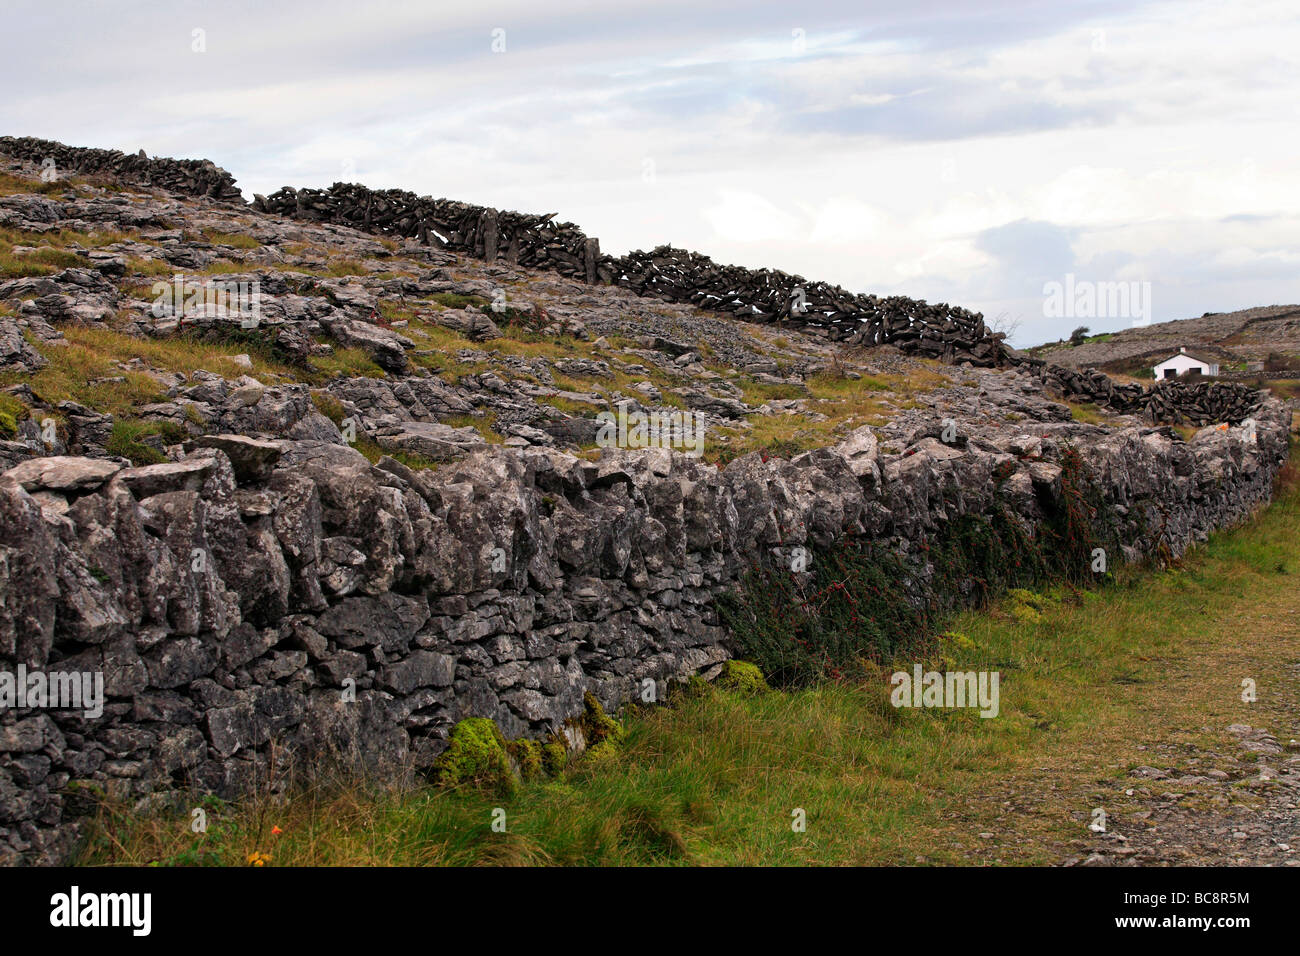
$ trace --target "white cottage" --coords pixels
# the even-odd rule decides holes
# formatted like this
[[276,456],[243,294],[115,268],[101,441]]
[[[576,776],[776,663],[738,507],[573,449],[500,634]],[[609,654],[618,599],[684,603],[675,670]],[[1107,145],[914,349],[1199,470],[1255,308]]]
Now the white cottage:
[[1157,380],[1164,379],[1172,379],[1190,372],[1204,376],[1219,376],[1220,366],[1216,363],[1201,359],[1189,354],[1183,347],[1178,354],[1154,366],[1154,375]]

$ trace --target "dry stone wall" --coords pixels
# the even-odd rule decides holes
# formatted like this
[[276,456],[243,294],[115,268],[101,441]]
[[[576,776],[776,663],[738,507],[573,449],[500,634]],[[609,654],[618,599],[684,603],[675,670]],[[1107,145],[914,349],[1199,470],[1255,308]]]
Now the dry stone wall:
[[[1255,393],[1160,385],[1163,415],[1190,407],[1203,417],[1252,415],[1255,428],[1205,429],[1188,443],[1166,428],[1105,429],[1067,421],[1070,410],[1044,401],[1032,374],[1068,393],[1135,411],[1155,402],[1145,390],[1086,374],[1067,379],[1041,363],[1023,362],[1019,373],[980,372],[981,413],[958,423],[958,440],[940,440],[946,428],[914,411],[878,433],[862,428],[838,445],[783,460],[747,455],[721,469],[670,451],[617,452],[593,463],[550,448],[463,447],[435,471],[413,471],[386,457],[373,465],[327,428],[288,429],[313,414],[305,386],[285,385],[252,410],[225,400],[224,383],[201,378],[190,388],[211,389],[218,429],[260,431],[283,418],[279,441],[209,433],[196,437],[164,463],[139,467],[105,457],[27,457],[0,466],[0,677],[21,671],[98,675],[106,697],[100,712],[27,703],[0,707],[0,862],[66,860],[97,794],[154,804],[208,791],[230,796],[330,767],[399,779],[432,766],[456,720],[491,716],[509,736],[546,735],[580,713],[588,690],[608,708],[639,694],[642,684],[709,672],[734,652],[715,605],[753,567],[796,544],[821,549],[846,536],[861,537],[922,561],[921,546],[955,518],[1007,508],[1032,531],[1062,508],[1061,466],[1067,447],[1077,450],[1103,490],[1128,559],[1163,548],[1175,553],[1265,503],[1288,448],[1286,408]],[[675,299],[709,288],[715,309],[778,303],[789,277],[719,267],[689,253],[634,254],[620,273],[568,224],[447,203],[413,219],[403,200],[388,206],[369,201],[369,229],[428,236],[477,255],[546,266],[585,277]],[[929,344],[931,329],[953,324],[953,358],[1003,346],[968,319],[941,310],[887,332]],[[74,451],[104,444],[103,417],[79,406],[66,408]],[[828,315],[854,305],[836,290],[807,285],[804,293]],[[108,158],[101,167],[161,181],[168,166],[137,167]],[[0,347],[26,369],[40,358],[13,334]],[[299,211],[295,215],[352,216],[357,206],[319,207],[310,193]],[[222,175],[175,188],[225,194]],[[63,158],[65,168],[92,168],[98,160],[74,151]],[[430,406],[456,397],[429,385]],[[376,326],[357,321],[355,334],[378,335]]]
[[435,200],[397,189],[376,191],[357,184],[337,183],[328,190],[283,188],[269,197],[256,196],[254,204],[259,210],[312,221],[349,225],[366,232],[398,238],[411,238],[465,255],[529,268],[550,270],[566,276],[596,281],[589,273],[599,257],[597,240],[587,238],[573,223],[555,222],[555,214],[539,215],[505,211],[444,199]]
[[1236,382],[1186,381],[1160,382],[1149,388],[1137,383],[1119,384],[1097,369],[1074,369],[1052,364],[1037,363],[1037,376],[1044,385],[1067,398],[1105,406],[1119,413],[1141,415],[1156,423],[1203,425],[1218,423],[1238,424],[1254,415],[1264,404],[1266,395],[1260,390]]
[[0,476],[0,671],[102,674],[106,699],[99,715],[29,706],[0,710],[0,858],[8,862],[65,860],[97,795],[150,802],[190,799],[196,789],[233,797],[292,774],[335,767],[398,779],[431,766],[456,720],[491,716],[509,736],[545,734],[579,714],[588,689],[609,708],[636,695],[646,678],[659,682],[709,670],[732,653],[714,601],[778,548],[807,543],[814,551],[846,535],[864,536],[906,553],[957,515],[986,513],[1000,502],[1034,529],[1060,506],[1062,451],[1077,448],[1119,517],[1126,558],[1165,543],[1174,553],[1265,503],[1288,446],[1286,410],[1270,401],[1256,431],[1206,429],[1188,444],[1164,429],[1107,430],[1065,421],[1030,423],[1023,433],[968,430],[952,445],[918,433],[900,453],[884,452],[870,428],[855,432],[841,445],[782,460],[747,455],[722,469],[668,451],[619,452],[593,463],[550,449],[486,449],[429,473],[385,459],[375,466],[347,446],[318,441],[262,441],[230,435],[198,438],[180,460],[134,468],[110,460],[67,457],[29,459]]
[[179,160],[163,157],[150,159],[142,150],[134,155],[115,150],[68,146],[57,142],[30,137],[0,137],[0,152],[44,167],[52,160],[54,169],[60,177],[72,172],[81,174],[111,176],[123,183],[151,187],[189,196],[205,196],[229,202],[244,202],[231,174],[207,160]]
[[725,312],[753,322],[776,322],[852,344],[894,344],[906,351],[988,367],[1005,363],[1008,353],[999,336],[989,332],[979,314],[948,304],[932,304],[900,296],[858,295],[840,287],[773,270],[718,265],[706,255],[665,246],[620,257],[600,254],[599,243],[569,222],[555,222],[555,214],[537,216],[424,197],[400,190],[374,191],[360,185],[338,183],[324,190],[285,187],[269,197],[256,196],[258,210],[300,218],[351,225],[369,232],[432,243],[459,253],[531,268],[547,269],[589,282],[620,285],[640,294]]

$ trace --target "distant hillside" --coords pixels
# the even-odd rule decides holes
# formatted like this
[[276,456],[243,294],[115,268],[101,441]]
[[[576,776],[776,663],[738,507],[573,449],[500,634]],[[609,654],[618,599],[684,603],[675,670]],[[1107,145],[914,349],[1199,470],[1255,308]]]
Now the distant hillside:
[[1091,336],[1075,347],[1068,342],[1050,343],[1027,350],[1030,354],[1057,364],[1077,368],[1091,366],[1116,374],[1151,377],[1151,366],[1175,354],[1181,346],[1193,353],[1220,363],[1224,375],[1257,378],[1300,378],[1300,305],[1276,305],[1223,313],[1208,313],[1200,317],[1160,323]]

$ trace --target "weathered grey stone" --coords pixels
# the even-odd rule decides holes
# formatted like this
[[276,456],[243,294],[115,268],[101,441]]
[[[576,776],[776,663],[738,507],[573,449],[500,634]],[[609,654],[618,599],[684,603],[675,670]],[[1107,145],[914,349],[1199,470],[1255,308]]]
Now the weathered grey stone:
[[98,487],[123,468],[120,463],[104,460],[67,456],[48,458],[36,458],[23,462],[0,476],[0,481],[11,481],[28,491],[47,490],[63,493],[88,491]]
[[452,684],[455,671],[455,659],[449,655],[422,650],[417,650],[404,659],[384,668],[380,676],[380,684],[395,693],[405,695],[420,687],[443,687]]
[[199,491],[213,468],[212,460],[195,458],[179,462],[167,462],[139,467],[124,469],[117,474],[115,480],[123,482],[134,496],[139,499],[170,491]]
[[204,435],[187,442],[185,446],[187,451],[197,448],[215,448],[225,453],[230,460],[239,482],[254,482],[263,480],[269,476],[274,465],[281,455],[281,445],[277,442],[260,440],[238,435]]
[[[23,336],[21,327],[11,317],[0,315],[0,370],[9,371],[35,372],[47,365],[48,361],[37,351],[29,345]],[[0,301],[6,296],[4,290],[0,286]]]

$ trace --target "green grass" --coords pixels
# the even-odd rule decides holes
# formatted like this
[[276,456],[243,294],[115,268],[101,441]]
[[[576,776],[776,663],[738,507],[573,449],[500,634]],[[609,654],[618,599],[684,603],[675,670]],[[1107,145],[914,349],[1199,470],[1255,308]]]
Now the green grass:
[[490,444],[501,444],[505,439],[495,428],[497,417],[497,412],[493,411],[486,415],[478,416],[468,414],[446,417],[438,420],[443,424],[456,428],[467,427],[473,428]]
[[49,246],[60,249],[75,244],[89,248],[96,248],[133,239],[139,239],[138,235],[132,235],[114,230],[107,230],[88,233],[75,230],[64,229],[48,232],[34,233],[6,227],[0,229],[0,249],[9,250],[13,245],[40,246]]
[[365,276],[371,273],[360,261],[348,259],[331,259],[328,265],[324,269],[298,268],[294,271],[325,277],[342,278],[350,276]]
[[[834,444],[852,429],[865,425],[882,425],[900,408],[916,407],[916,397],[952,383],[938,363],[924,361],[906,374],[846,376],[826,371],[809,376],[803,386],[759,384],[745,377],[737,381],[748,404],[758,404],[781,398],[804,398],[806,413],[765,415],[757,414],[748,417],[749,429],[716,428],[708,437],[705,455],[707,460],[721,464],[747,453],[756,452],[786,457],[814,448]],[[825,416],[820,421],[814,415]]]
[[[15,372],[0,374],[0,385],[26,383],[48,404],[69,400],[118,416],[132,416],[140,405],[166,400],[161,384],[144,372],[124,371],[119,364],[139,357],[152,367],[188,375],[201,369],[233,378],[245,373],[264,378],[289,372],[251,341],[204,342],[185,335],[162,339],[142,339],[112,330],[69,327],[63,329],[67,345],[57,346],[33,343],[50,364],[32,375]],[[247,353],[254,363],[251,373],[234,363],[233,356]]]
[[245,263],[222,260],[216,260],[198,271],[200,275],[241,274],[249,273],[254,268]]
[[365,350],[354,347],[343,347],[335,346],[332,354],[325,356],[313,356],[308,359],[308,363],[318,376],[326,379],[336,377],[353,377],[386,378],[386,373]]
[[317,411],[329,419],[337,426],[342,428],[343,422],[347,416],[346,410],[340,401],[330,393],[320,390],[312,390],[311,399]]
[[[253,851],[268,853],[271,865],[400,864],[790,864],[1053,863],[1088,839],[1080,813],[1095,805],[1099,782],[1141,764],[1162,765],[1154,744],[1204,735],[1203,726],[1263,719],[1238,700],[1240,674],[1258,675],[1262,694],[1275,693],[1300,644],[1300,595],[1290,577],[1300,570],[1300,484],[1292,467],[1277,501],[1250,526],[1218,535],[1175,568],[1154,574],[1127,569],[1117,585],[1101,591],[1013,592],[991,611],[959,613],[947,620],[938,658],[948,668],[997,670],[1002,676],[1000,717],[986,720],[969,711],[901,710],[889,706],[886,676],[897,660],[872,679],[749,696],[710,690],[626,717],[626,740],[597,759],[579,758],[558,779],[524,784],[510,797],[469,788],[386,790],[344,785],[298,793],[284,804],[258,799],[213,810],[207,835],[190,834],[186,817],[146,816],[116,805],[103,810],[84,863],[193,862],[242,865]],[[507,832],[494,833],[489,825],[498,806],[506,812]],[[792,812],[806,811],[807,832],[793,832]]]
[[808,391],[806,387],[796,384],[777,384],[761,383],[743,379],[739,383],[743,393],[743,400],[749,405],[759,405],[772,400],[783,400],[804,398],[808,397]]
[[570,399],[563,396],[536,396],[534,400],[538,403],[548,405],[568,415],[576,417],[594,417],[602,408],[587,402]]
[[145,421],[137,419],[119,419],[114,421],[106,450],[109,454],[129,458],[134,465],[139,466],[163,462],[167,459],[157,448],[144,443],[143,439],[157,435],[164,445],[176,444],[186,437],[185,430],[171,422]]
[[[465,348],[477,348],[476,344],[466,337],[451,329],[426,321],[414,316],[401,316],[407,318],[408,324],[401,332],[416,342],[420,349],[434,349],[448,353]],[[386,314],[395,307],[388,306],[383,308]],[[398,316],[389,314],[390,319]]]
[[72,180],[61,174],[58,180],[51,182],[44,182],[37,179],[28,179],[15,176],[8,173],[0,173],[0,196],[35,194],[48,195],[61,195],[71,189],[75,191],[81,180]]
[[469,295],[450,292],[443,292],[429,296],[430,300],[448,309],[463,309],[473,307],[482,307],[488,305],[490,300],[478,295]]
[[51,275],[66,268],[89,266],[89,260],[75,252],[46,246],[31,253],[16,255],[10,252],[0,252],[0,278],[14,278]]
[[10,440],[16,437],[18,422],[27,416],[26,406],[16,398],[10,395],[0,393],[0,440]]
[[439,467],[440,463],[415,453],[406,452],[398,449],[386,449],[358,433],[356,442],[352,446],[372,463],[377,463],[381,458],[386,456],[414,470],[434,470]]
[[175,274],[178,270],[164,259],[132,257],[127,259],[127,267],[131,275],[153,277]]
[[[115,231],[87,233],[67,229],[41,233],[32,233],[7,227],[0,229],[0,279],[50,275],[70,267],[89,267],[89,262],[74,246],[85,248],[97,248],[130,239],[127,234]],[[13,254],[14,246],[24,246],[35,250],[31,253]],[[4,194],[2,176],[0,176],[0,195]]]
[[241,233],[231,233],[208,230],[203,233],[203,237],[208,241],[214,244],[245,250],[260,249],[261,243],[251,236]]
[[1094,403],[1083,403],[1067,402],[1071,412],[1071,417],[1073,421],[1089,424],[1100,425],[1109,420],[1101,409]]

